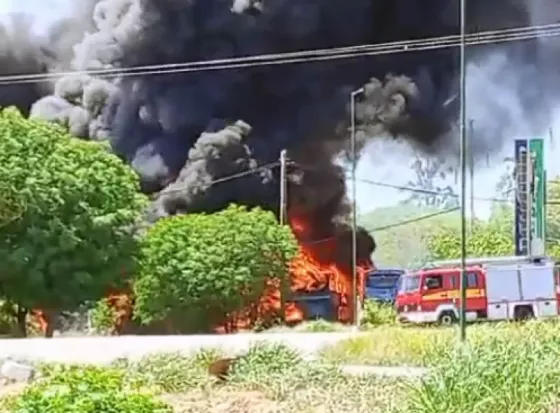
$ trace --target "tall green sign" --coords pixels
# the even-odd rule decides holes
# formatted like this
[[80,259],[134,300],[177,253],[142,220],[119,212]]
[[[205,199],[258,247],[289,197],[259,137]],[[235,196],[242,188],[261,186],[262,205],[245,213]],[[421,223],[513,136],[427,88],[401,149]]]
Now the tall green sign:
[[529,146],[533,167],[531,215],[531,223],[530,228],[531,238],[531,254],[536,255],[541,255],[545,254],[545,233],[546,219],[545,208],[546,186],[546,180],[544,164],[544,140],[541,138],[534,138],[529,140]]

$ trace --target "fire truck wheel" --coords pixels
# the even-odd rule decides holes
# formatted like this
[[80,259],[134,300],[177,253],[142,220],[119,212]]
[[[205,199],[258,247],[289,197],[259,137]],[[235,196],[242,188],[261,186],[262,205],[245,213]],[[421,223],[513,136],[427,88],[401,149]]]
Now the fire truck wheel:
[[438,323],[441,325],[445,325],[445,326],[454,324],[457,320],[456,316],[455,315],[452,311],[444,311],[439,315],[438,319]]

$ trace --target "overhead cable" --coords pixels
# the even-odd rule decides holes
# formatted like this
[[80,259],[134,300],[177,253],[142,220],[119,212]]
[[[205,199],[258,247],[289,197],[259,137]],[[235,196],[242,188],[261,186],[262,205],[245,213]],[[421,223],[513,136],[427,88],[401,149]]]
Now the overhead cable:
[[[334,60],[399,53],[423,51],[457,47],[462,43],[459,35],[449,35],[422,39],[391,42],[386,43],[343,47],[274,54],[268,54],[189,62],[160,64],[127,67],[70,71],[45,73],[24,74],[0,76],[0,86],[27,83],[41,82],[49,80],[53,81],[61,77],[86,75],[105,78],[169,74],[243,68]],[[470,46],[488,44],[494,44],[548,37],[560,36],[560,23],[545,25],[523,27],[472,33],[466,36],[466,44]]]

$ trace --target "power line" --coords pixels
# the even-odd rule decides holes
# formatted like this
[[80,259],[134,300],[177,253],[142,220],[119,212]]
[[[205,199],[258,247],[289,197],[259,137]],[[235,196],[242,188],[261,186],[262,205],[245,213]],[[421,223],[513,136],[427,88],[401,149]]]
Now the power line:
[[[453,35],[377,44],[314,50],[297,52],[261,55],[191,62],[149,65],[121,68],[95,69],[90,70],[27,74],[0,76],[0,85],[11,85],[21,83],[30,83],[56,79],[61,77],[73,75],[88,75],[100,77],[118,77],[165,74],[218,70],[319,61],[345,59],[357,57],[430,50],[455,47],[460,45],[461,40],[459,35]],[[560,23],[547,25],[531,26],[473,33],[466,36],[467,45],[495,44],[500,43],[533,39],[541,37],[551,37],[560,35]]]
[[[366,232],[370,233],[383,231],[402,226],[408,225],[435,217],[451,213],[457,211],[460,207],[454,207],[402,221],[396,223],[369,229],[365,228]],[[269,170],[280,166],[280,162],[276,161],[259,166],[251,169],[212,180],[207,186],[211,186],[261,172],[265,170]],[[389,184],[361,178],[357,180],[373,185],[420,193],[434,195],[450,196],[457,197],[457,195],[422,189],[404,186]],[[325,238],[308,241],[303,240],[300,243],[304,245],[311,245],[326,242],[337,238],[337,236],[330,236]],[[164,190],[157,196],[184,192],[187,188],[175,189]],[[305,166],[290,160],[289,165],[296,165],[305,169],[318,169]],[[480,198],[483,200],[487,200],[499,202],[512,202],[508,200],[491,198]],[[548,205],[560,205],[560,201],[547,202]]]
[[[416,193],[439,196],[446,196],[454,198],[460,197],[459,195],[452,193],[448,193],[440,191],[424,189],[375,181],[364,178],[358,178],[357,181],[369,184],[375,186],[384,187]],[[275,168],[281,166],[279,161],[269,163],[264,164],[248,170],[218,178],[208,183],[209,186],[229,181]],[[513,200],[490,197],[475,197],[474,200],[503,203],[513,203]],[[291,160],[287,162],[290,166],[294,165],[302,169],[313,170],[321,170],[319,168],[308,165],[304,165]],[[158,195],[163,195],[183,192],[187,189],[182,188],[180,189],[174,189],[164,190]],[[547,205],[560,205],[560,199],[546,202]]]
[[[255,167],[248,170],[218,178],[213,180],[206,184],[209,188],[214,185],[226,182],[246,176],[255,174],[263,171],[272,169],[280,166],[280,162],[277,161]],[[165,189],[158,193],[157,196],[158,197],[165,195],[185,192],[189,188],[181,188],[177,189]]]
[[[356,181],[366,183],[375,186],[384,187],[401,190],[402,191],[407,191],[429,195],[443,196],[458,197],[456,194],[418,188],[407,186],[403,186],[370,180],[365,178],[356,178]],[[305,165],[291,160],[290,165],[294,165],[304,170],[313,171],[319,171],[322,169],[312,165]],[[479,198],[482,200],[489,200],[499,202],[509,202],[511,201],[489,198]],[[346,173],[345,176],[347,179],[351,179],[350,174]]]
[[[371,228],[372,229],[363,228],[367,233],[371,234],[375,232],[385,231],[386,230],[418,222],[457,211],[460,207],[454,207],[428,214],[422,215],[418,217],[405,220],[384,226]],[[307,240],[300,241],[300,244],[307,245],[311,245],[323,243],[337,238],[340,236],[329,236],[321,239],[306,241]]]
[[[391,188],[400,190],[404,191],[408,191],[416,193],[420,193],[428,195],[442,196],[446,196],[456,198],[460,196],[453,193],[448,193],[444,192],[411,187],[407,186],[403,186],[374,181],[362,178],[359,178],[358,181],[376,186]],[[508,203],[510,204],[516,202],[513,200],[500,198],[486,197],[474,197],[475,200],[502,203]],[[560,200],[553,200],[551,201],[547,201],[545,205],[560,205]]]
[[456,211],[460,209],[460,207],[453,207],[440,211],[420,216],[420,217],[410,219],[401,221],[394,224],[386,225],[387,226],[378,227],[368,231],[368,232],[372,232],[377,231],[377,232],[386,230],[401,226],[407,225],[439,216],[451,213]]
[[[358,181],[369,184],[375,186],[384,187],[417,193],[429,195],[442,196],[446,196],[458,199],[459,195],[452,193],[448,193],[440,191],[430,190],[418,188],[407,186],[403,186],[374,181],[367,179],[360,178]],[[490,202],[511,203],[515,201],[511,200],[489,197],[474,197],[475,200],[486,201]]]

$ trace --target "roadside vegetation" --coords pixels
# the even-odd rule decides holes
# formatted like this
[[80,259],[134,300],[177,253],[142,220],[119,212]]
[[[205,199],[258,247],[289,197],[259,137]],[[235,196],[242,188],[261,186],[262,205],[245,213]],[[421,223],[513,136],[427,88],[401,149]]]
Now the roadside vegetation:
[[65,413],[69,412],[100,413],[172,413],[207,413],[230,412],[235,413],[344,411],[352,413],[386,412],[396,408],[405,389],[399,381],[376,378],[364,378],[345,376],[334,366],[308,362],[304,361],[298,354],[280,345],[261,345],[252,348],[244,359],[235,366],[226,385],[218,383],[206,372],[210,363],[221,356],[216,351],[205,351],[190,357],[178,354],[169,354],[149,356],[139,361],[120,360],[107,367],[46,365],[39,366],[43,376],[20,392],[4,397],[0,411],[14,413]]
[[560,379],[560,323],[556,321],[535,321],[526,323],[475,324],[468,327],[468,343],[458,344],[458,332],[456,328],[433,328],[381,327],[374,330],[368,335],[347,340],[325,350],[322,355],[328,362],[360,364],[428,367],[430,372],[422,381],[405,383],[406,393],[402,404],[397,411],[409,413],[485,413],[490,411],[500,413],[541,413],[557,411],[558,405],[558,383]]
[[[281,345],[261,345],[253,347],[234,368],[226,384],[217,383],[207,372],[208,364],[224,355],[215,350],[201,352],[195,355],[165,354],[149,356],[139,361],[117,360],[109,367],[42,365],[42,376],[21,393],[5,397],[1,410],[9,413],[70,412],[79,404],[81,412],[113,412],[204,413],[233,412],[307,412],[344,411],[354,413],[378,412],[401,413],[548,413],[556,411],[560,371],[560,322],[536,322],[469,325],[468,343],[460,346],[456,328],[408,328],[396,326],[379,326],[360,337],[344,341],[323,351],[320,360],[307,361],[291,350]],[[339,368],[340,364],[403,365],[428,367],[428,374],[421,379],[411,378],[356,377],[344,375]]]

